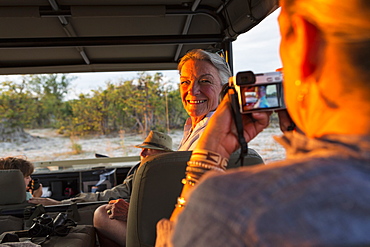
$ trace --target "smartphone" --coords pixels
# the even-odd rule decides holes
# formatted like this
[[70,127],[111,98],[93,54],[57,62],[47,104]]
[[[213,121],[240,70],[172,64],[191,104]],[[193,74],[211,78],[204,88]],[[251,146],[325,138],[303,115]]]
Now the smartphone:
[[244,72],[239,72],[232,78],[232,82],[235,89],[238,95],[238,100],[240,107],[240,112],[244,114],[261,111],[269,111],[282,109],[286,109],[284,98],[282,85],[283,79],[281,72],[272,72],[255,74],[251,71],[242,71]]
[[32,192],[35,190],[37,190],[40,186],[40,182],[38,178],[34,178],[36,179],[32,179],[29,183],[28,186]]

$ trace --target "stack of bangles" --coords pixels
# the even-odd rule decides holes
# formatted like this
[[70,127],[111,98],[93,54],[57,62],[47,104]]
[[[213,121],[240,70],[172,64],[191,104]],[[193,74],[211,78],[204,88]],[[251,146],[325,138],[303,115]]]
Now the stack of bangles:
[[[201,149],[197,149],[192,152],[192,157],[191,155],[190,161],[187,162],[187,166],[185,175],[186,175],[184,179],[182,179],[182,184],[187,185],[194,186],[198,181],[204,174],[206,172],[211,170],[215,171],[224,172],[228,164],[228,159],[224,158],[219,154],[211,151]],[[176,207],[184,207],[186,203],[185,197],[178,197]]]

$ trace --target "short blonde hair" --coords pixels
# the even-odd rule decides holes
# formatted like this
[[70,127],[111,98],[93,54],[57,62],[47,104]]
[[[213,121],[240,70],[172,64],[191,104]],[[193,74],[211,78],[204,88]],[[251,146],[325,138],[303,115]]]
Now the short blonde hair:
[[351,83],[356,83],[366,90],[370,90],[370,83],[367,81],[370,75],[370,23],[370,0],[280,0],[281,4],[289,17],[294,14],[298,14],[302,16],[317,27],[323,34],[327,41],[340,47],[340,52],[347,58],[345,62],[358,71],[358,80]]
[[335,0],[279,0],[286,9],[290,15],[295,13],[300,14],[320,28],[320,31],[329,39],[338,42],[343,42],[347,43],[369,41],[370,39],[370,0],[345,0],[341,1]]

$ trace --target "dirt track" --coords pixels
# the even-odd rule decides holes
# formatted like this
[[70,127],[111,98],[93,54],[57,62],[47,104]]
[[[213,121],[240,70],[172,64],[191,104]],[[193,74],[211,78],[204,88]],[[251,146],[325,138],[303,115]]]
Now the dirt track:
[[[55,130],[49,129],[38,129],[26,131],[35,137],[33,141],[22,143],[0,143],[0,152],[3,157],[24,155],[28,160],[33,161],[63,160],[74,159],[81,159],[94,158],[95,152],[113,157],[140,155],[140,149],[133,147],[143,141],[143,137],[139,135],[122,134],[115,137],[98,137],[72,140],[57,134]],[[255,149],[264,159],[266,163],[277,160],[283,159],[285,155],[284,149],[272,139],[272,135],[281,135],[279,128],[269,127],[259,134],[258,137],[250,142],[249,147]],[[175,150],[178,146],[182,136],[182,130],[174,130],[169,133],[173,139]],[[72,148],[72,141],[82,146],[82,154],[74,154]]]

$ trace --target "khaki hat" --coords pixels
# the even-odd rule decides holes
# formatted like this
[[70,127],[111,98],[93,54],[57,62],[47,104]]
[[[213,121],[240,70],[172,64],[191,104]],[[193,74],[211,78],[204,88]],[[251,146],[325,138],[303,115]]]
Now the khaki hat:
[[142,144],[138,145],[137,145],[134,147],[140,148],[144,148],[151,149],[169,151],[167,152],[173,151],[172,148],[172,139],[169,135],[156,131],[151,131],[147,137]]

